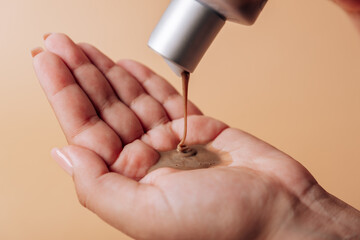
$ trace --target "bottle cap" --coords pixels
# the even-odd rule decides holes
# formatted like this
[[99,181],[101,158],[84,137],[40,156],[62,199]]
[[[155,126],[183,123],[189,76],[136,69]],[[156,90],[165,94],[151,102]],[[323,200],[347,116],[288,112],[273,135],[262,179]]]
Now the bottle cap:
[[195,0],[172,0],[170,4],[152,33],[148,43],[149,47],[161,55],[166,61],[174,72],[179,75],[184,71],[193,72],[202,58],[206,51],[213,41],[225,23],[225,18],[209,7]]

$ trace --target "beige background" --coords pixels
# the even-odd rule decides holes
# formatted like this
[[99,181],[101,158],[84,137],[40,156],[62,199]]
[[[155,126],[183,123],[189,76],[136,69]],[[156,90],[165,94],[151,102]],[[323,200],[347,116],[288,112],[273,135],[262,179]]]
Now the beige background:
[[[247,131],[269,142],[292,156],[306,166],[328,191],[359,209],[360,205],[360,78],[360,37],[345,14],[328,0],[270,0],[255,26],[247,27],[229,23],[218,37],[193,76],[190,91],[190,98],[208,115],[220,119],[233,126]],[[176,88],[180,89],[180,81],[170,71],[161,58],[145,46],[150,33],[167,5],[167,0],[18,0],[0,0],[0,66],[1,70],[0,105],[1,113],[0,136],[0,239],[128,239],[116,230],[108,226],[91,213],[81,207],[76,198],[71,179],[51,160],[49,152],[52,147],[66,145],[64,137],[39,85],[32,68],[30,49],[42,44],[42,34],[48,32],[66,32],[76,41],[87,41],[97,46],[114,59],[133,58],[148,65],[168,79]],[[200,88],[207,83],[205,90]]]

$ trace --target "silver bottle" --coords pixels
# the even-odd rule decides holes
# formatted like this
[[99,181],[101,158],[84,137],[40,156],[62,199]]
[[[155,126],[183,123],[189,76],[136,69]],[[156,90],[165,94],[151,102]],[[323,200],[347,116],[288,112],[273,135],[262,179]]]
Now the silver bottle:
[[247,25],[253,24],[263,8],[267,0],[172,0],[156,27],[152,33],[148,43],[149,47],[161,55],[176,74],[180,76],[183,71],[193,72],[209,47],[227,20]]

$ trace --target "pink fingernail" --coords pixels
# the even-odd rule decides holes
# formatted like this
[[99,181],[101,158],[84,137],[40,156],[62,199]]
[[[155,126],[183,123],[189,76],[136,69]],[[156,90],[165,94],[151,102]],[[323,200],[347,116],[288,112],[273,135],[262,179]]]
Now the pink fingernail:
[[57,162],[60,167],[71,176],[72,176],[73,172],[73,167],[71,161],[65,153],[61,150],[57,148],[54,148],[51,152],[51,154],[56,162]]
[[31,50],[31,56],[34,57],[38,54],[44,51],[43,50],[41,47],[38,47]]
[[53,33],[47,33],[43,35],[43,39],[45,40]]

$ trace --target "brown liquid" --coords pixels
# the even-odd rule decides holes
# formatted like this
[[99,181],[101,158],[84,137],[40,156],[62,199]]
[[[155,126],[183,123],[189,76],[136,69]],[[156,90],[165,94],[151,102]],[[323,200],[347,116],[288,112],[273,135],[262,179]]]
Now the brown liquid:
[[150,168],[149,172],[153,171],[159,168],[168,167],[183,170],[192,170],[196,169],[207,168],[217,165],[221,164],[220,158],[217,154],[211,151],[207,150],[206,146],[202,145],[195,145],[190,148],[196,153],[194,154],[190,154],[179,152],[175,150],[164,152],[160,152],[160,158],[157,164],[156,164]]
[[177,151],[183,153],[185,153],[192,150],[186,145],[185,146],[185,142],[187,134],[187,111],[188,93],[188,85],[190,76],[189,72],[184,71],[182,74],[182,86],[183,90],[184,108],[184,132],[182,140],[180,142],[177,147]]
[[151,167],[148,172],[150,172],[156,169],[164,167],[168,167],[183,170],[191,170],[195,169],[208,168],[217,165],[221,163],[220,158],[215,152],[209,151],[205,145],[197,145],[189,147],[185,144],[187,133],[187,113],[188,91],[188,86],[190,74],[187,72],[182,72],[182,80],[184,103],[184,133],[182,139],[178,145],[176,150],[173,150],[165,152],[160,152],[160,158],[157,164]]

